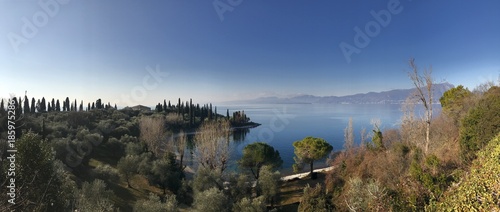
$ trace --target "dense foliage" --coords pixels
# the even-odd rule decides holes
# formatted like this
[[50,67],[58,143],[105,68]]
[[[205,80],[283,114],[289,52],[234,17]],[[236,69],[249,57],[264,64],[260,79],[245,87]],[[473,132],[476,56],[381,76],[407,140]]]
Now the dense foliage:
[[293,144],[296,157],[294,158],[296,162],[294,165],[294,171],[298,170],[302,163],[309,164],[310,166],[310,173],[313,174],[313,165],[314,161],[324,158],[333,150],[333,147],[327,142],[324,139],[312,137],[307,137],[302,140],[294,142]]
[[500,87],[495,86],[489,89],[480,100],[477,105],[468,112],[462,121],[462,126],[460,129],[460,143],[462,160],[468,162],[475,158],[475,153],[487,144],[487,142],[499,132],[500,128]]
[[487,145],[478,154],[478,158],[473,163],[468,174],[459,183],[458,187],[452,187],[445,197],[440,202],[437,206],[437,211],[500,211],[500,134],[493,139],[489,141]]
[[258,179],[260,170],[263,166],[268,165],[275,169],[281,167],[283,161],[280,156],[279,152],[269,145],[265,143],[261,142],[256,142],[246,146],[243,150],[243,154],[242,158],[238,162],[240,167],[244,168],[249,169],[256,179]]

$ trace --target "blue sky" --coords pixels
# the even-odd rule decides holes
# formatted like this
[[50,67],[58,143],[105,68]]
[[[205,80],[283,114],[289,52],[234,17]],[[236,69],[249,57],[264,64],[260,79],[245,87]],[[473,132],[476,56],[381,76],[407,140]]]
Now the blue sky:
[[[471,88],[482,82],[499,79],[500,70],[500,1],[430,1],[408,0],[360,1],[344,0],[340,1],[230,0],[202,1],[177,0],[119,1],[115,0],[99,1],[50,0],[34,1],[0,0],[0,96],[5,99],[11,93],[22,96],[27,89],[29,97],[42,98],[76,99],[88,102],[98,98],[120,105],[144,104],[151,105],[161,101],[192,98],[199,103],[244,99],[266,96],[290,96],[299,94],[326,95],[342,95],[411,87],[411,82],[407,76],[409,58],[414,57],[421,68],[432,66],[435,80],[464,85]],[[356,47],[356,26],[371,40]],[[343,42],[358,49],[348,60],[340,47]],[[390,19],[380,15],[385,23],[378,22],[371,13],[390,14]],[[219,5],[219,13],[213,4]]]

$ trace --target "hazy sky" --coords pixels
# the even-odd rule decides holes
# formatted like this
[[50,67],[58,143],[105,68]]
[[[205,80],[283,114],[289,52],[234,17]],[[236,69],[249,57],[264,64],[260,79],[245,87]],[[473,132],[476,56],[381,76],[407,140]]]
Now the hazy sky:
[[315,1],[295,0],[220,0],[212,1],[176,0],[105,0],[76,1],[72,0],[46,0],[36,1],[0,0],[0,97],[5,98],[11,93],[21,96],[27,89],[29,97],[64,98],[92,101],[98,98],[120,105],[144,104],[151,105],[166,99],[190,98],[199,103],[252,98],[271,95],[288,96],[299,94],[326,95],[341,95],[412,87],[407,75],[409,58],[414,57],[421,68],[432,66],[436,82],[446,81],[471,87],[488,80],[497,80],[500,72],[500,2],[496,0],[484,1],[458,1],[384,0],[380,1],[362,0]]

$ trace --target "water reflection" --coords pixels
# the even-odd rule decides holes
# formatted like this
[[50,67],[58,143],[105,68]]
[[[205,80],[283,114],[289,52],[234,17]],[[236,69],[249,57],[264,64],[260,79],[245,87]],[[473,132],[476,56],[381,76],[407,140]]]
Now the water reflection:
[[245,141],[247,135],[250,131],[250,129],[248,128],[234,128],[232,132],[233,141],[239,143]]

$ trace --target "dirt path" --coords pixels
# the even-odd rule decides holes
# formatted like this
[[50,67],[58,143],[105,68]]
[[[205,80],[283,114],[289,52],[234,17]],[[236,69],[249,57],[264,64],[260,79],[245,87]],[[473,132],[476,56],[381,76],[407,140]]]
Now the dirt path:
[[[310,172],[305,172],[297,174],[289,175],[282,177],[281,178],[282,181],[286,181],[291,180],[297,178],[302,178],[308,176]],[[315,169],[314,172],[327,172],[333,169],[334,167],[332,166],[330,167],[328,167],[319,169]]]

